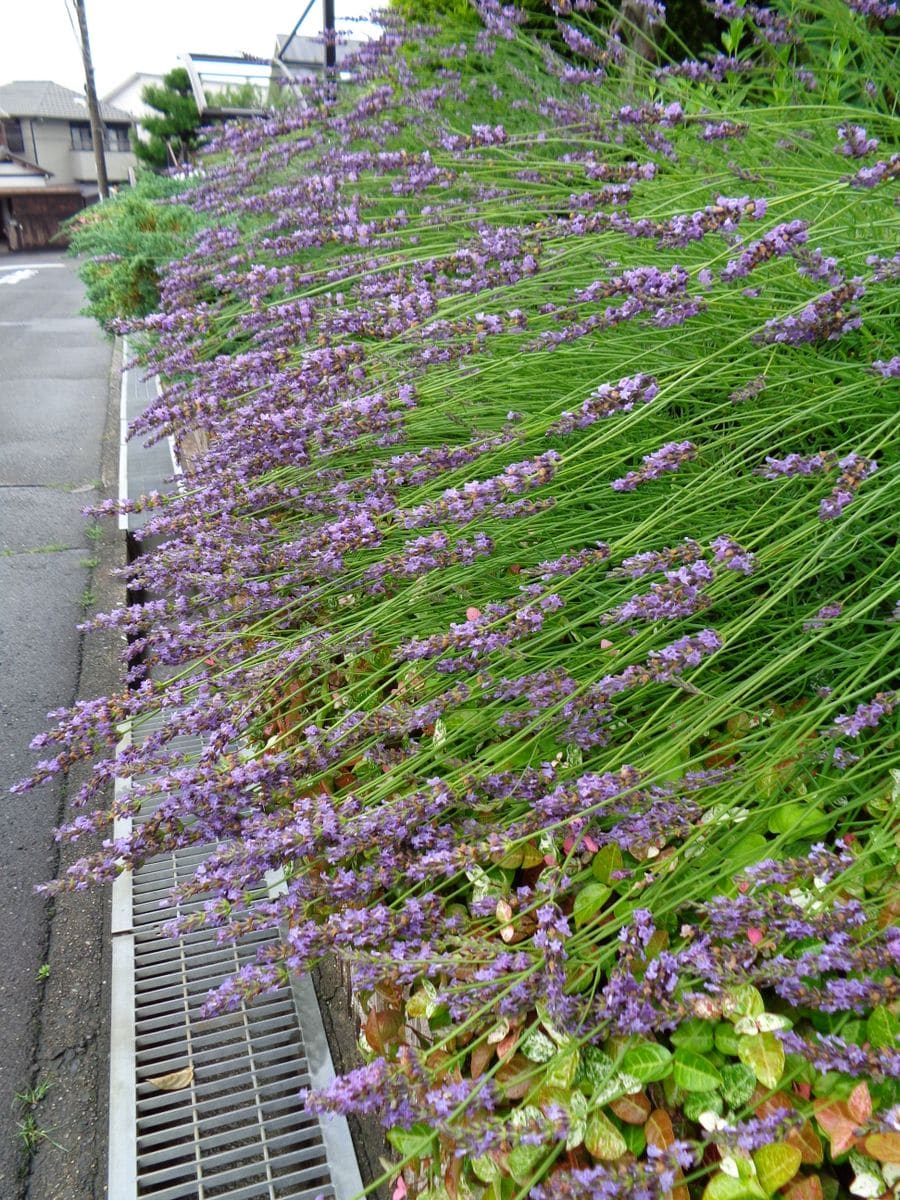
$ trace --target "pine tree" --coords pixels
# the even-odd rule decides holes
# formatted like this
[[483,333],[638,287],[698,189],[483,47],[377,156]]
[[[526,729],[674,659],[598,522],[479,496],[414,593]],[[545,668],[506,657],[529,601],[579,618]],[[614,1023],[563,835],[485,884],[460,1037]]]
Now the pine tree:
[[133,149],[138,159],[149,167],[160,170],[188,162],[197,144],[200,117],[187,70],[179,67],[166,74],[161,85],[147,85],[142,92],[142,98],[145,103],[159,112],[159,116],[150,115],[141,119],[141,125],[147,136],[143,138],[133,137]]

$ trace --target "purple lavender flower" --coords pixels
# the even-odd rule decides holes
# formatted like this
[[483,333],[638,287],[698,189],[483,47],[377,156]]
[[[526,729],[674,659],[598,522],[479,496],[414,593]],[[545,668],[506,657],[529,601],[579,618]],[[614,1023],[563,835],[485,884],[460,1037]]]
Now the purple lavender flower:
[[882,22],[897,15],[900,10],[900,5],[894,0],[847,0],[848,5],[852,10],[865,17],[877,21]]
[[896,355],[888,360],[874,360],[871,365],[871,369],[880,374],[885,378],[896,378],[900,377],[900,355]]
[[710,547],[714,551],[715,561],[722,564],[725,569],[748,575],[752,574],[755,568],[755,556],[743,548],[732,539],[724,535],[720,535],[710,543]]
[[821,520],[832,520],[838,518],[853,500],[861,484],[877,470],[877,461],[864,458],[856,454],[852,453],[837,462],[842,471],[830,496],[822,500],[819,507],[819,516]]
[[841,604],[826,604],[820,608],[815,616],[808,621],[804,622],[803,629],[808,630],[820,628],[828,621],[837,618],[842,614],[843,608]]
[[563,412],[559,419],[548,429],[548,435],[565,435],[577,429],[588,428],[598,420],[632,410],[636,404],[647,404],[653,400],[659,390],[656,378],[640,373],[631,377],[624,377],[615,384],[604,384],[595,389],[583,403],[577,413]]
[[498,509],[509,496],[520,495],[551,481],[562,456],[551,449],[531,459],[510,464],[498,475],[483,481],[469,481],[460,488],[447,488],[438,499],[408,510],[403,517],[404,527],[409,529],[449,521],[463,525],[482,512]]
[[729,397],[732,404],[737,404],[744,403],[753,398],[765,390],[766,384],[766,379],[764,375],[758,375],[740,388],[731,393]]
[[683,564],[697,561],[703,557],[703,548],[700,543],[688,538],[676,546],[658,551],[649,551],[626,557],[615,574],[625,574],[634,579],[656,572],[665,572]]
[[797,41],[797,35],[793,29],[791,19],[773,9],[754,3],[750,0],[740,3],[735,0],[703,0],[704,7],[721,20],[729,21],[746,19],[755,27],[754,40],[758,45],[781,46]]
[[685,60],[678,64],[669,65],[658,69],[655,73],[659,79],[668,76],[679,77],[699,81],[710,80],[721,84],[727,74],[735,74],[754,69],[751,60],[740,60],[732,56],[726,56],[719,53],[707,60]]
[[837,1072],[857,1078],[861,1077],[877,1082],[887,1079],[900,1079],[900,1051],[887,1047],[876,1051],[846,1041],[837,1035],[812,1033],[804,1037],[795,1030],[780,1030],[777,1035],[788,1053],[798,1054],[810,1062],[821,1072]]
[[633,491],[642,483],[659,478],[665,473],[678,471],[683,463],[697,459],[697,447],[689,441],[667,443],[652,453],[643,457],[641,468],[611,482],[611,487],[617,491]]
[[837,132],[839,141],[838,152],[847,157],[863,157],[877,149],[879,142],[877,138],[869,138],[864,127],[857,125],[852,124],[839,126]]
[[700,560],[666,572],[664,583],[654,583],[646,593],[638,593],[607,615],[618,622],[669,620],[682,618],[708,607],[710,601],[704,590],[714,579],[712,570],[705,561]]
[[872,701],[860,704],[852,714],[843,714],[836,718],[829,732],[836,737],[858,738],[865,729],[876,727],[884,717],[889,715],[893,712],[897,702],[897,692],[885,691],[876,694]]
[[507,40],[513,40],[516,36],[516,27],[524,22],[528,15],[514,5],[503,5],[497,0],[476,0],[476,8],[479,16],[488,31],[497,34]]
[[824,451],[805,457],[795,453],[788,454],[784,459],[779,459],[769,456],[765,459],[767,469],[758,468],[758,473],[767,479],[775,479],[781,476],[807,476],[828,471],[836,464],[836,455],[829,451]]
[[754,336],[754,340],[759,342],[795,345],[823,340],[836,340],[845,334],[859,328],[863,322],[853,304],[863,296],[866,290],[860,277],[855,277],[842,286],[825,292],[803,308],[799,313],[767,321],[763,332]]
[[839,287],[844,281],[845,277],[839,266],[837,259],[830,256],[824,256],[821,249],[817,248],[810,251],[802,251],[796,255],[798,273],[817,282],[825,282],[831,287]]
[[882,160],[870,166],[860,168],[855,175],[849,177],[848,181],[853,188],[872,188],[886,181],[890,181],[900,176],[900,154],[895,154],[888,160]]
[[749,127],[745,124],[728,120],[718,120],[720,121],[704,123],[700,136],[703,141],[715,141],[741,137],[745,136]]

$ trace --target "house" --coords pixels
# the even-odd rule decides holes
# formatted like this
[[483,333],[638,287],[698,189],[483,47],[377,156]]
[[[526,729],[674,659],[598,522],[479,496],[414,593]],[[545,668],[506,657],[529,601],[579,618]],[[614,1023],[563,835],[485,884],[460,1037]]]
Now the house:
[[[0,249],[31,249],[48,244],[56,233],[60,222],[98,197],[97,174],[87,102],[81,94],[49,81],[16,81],[0,86]],[[109,104],[101,104],[101,117],[104,123],[107,172],[110,184],[126,182],[135,162],[130,146],[131,115]]]
[[143,89],[149,86],[163,86],[163,75],[143,72],[134,72],[120,84],[102,97],[102,104],[124,110],[136,123],[140,131],[141,118],[150,114],[158,116],[158,112],[146,104],[142,98]]
[[[322,37],[300,36],[295,30],[291,35],[281,34],[276,35],[275,58],[280,60],[296,79],[309,81],[324,72],[325,60],[325,49]],[[363,44],[360,40],[340,36],[335,45],[335,59],[337,68]]]

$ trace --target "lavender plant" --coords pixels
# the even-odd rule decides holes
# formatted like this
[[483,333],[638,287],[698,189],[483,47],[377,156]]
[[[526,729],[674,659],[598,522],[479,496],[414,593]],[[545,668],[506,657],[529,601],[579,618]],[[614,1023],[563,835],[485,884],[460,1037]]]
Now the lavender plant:
[[[149,806],[151,815],[52,886],[82,888],[185,842],[213,847],[183,895],[207,897],[201,916],[174,916],[175,930],[203,920],[229,938],[262,926],[280,929],[281,942],[209,999],[210,1010],[238,1005],[333,953],[348,962],[366,1015],[360,1068],[307,1102],[318,1110],[376,1114],[396,1151],[395,1197],[703,1196],[707,1200],[887,1193],[898,1177],[895,809],[896,663],[896,227],[888,157],[897,126],[887,98],[896,43],[874,10],[823,0],[808,9],[716,4],[730,24],[720,53],[699,62],[649,62],[631,5],[550,4],[573,62],[523,33],[521,10],[489,1],[476,25],[418,31],[385,14],[383,38],[358,52],[352,84],[313,88],[303,108],[218,132],[182,198],[205,226],[163,279],[159,312],[127,326],[165,385],[133,436],[203,435],[182,491],[145,500],[158,548],[129,567],[128,584],[151,598],[95,620],[127,633],[127,689],[59,714],[29,787],[84,758],[95,764],[67,839]],[[160,730],[114,757],[122,722],[162,715]],[[117,772],[138,782],[111,808],[106,785]],[[199,733],[204,751],[187,761],[176,738]],[[259,886],[270,871],[285,881],[277,896]]]

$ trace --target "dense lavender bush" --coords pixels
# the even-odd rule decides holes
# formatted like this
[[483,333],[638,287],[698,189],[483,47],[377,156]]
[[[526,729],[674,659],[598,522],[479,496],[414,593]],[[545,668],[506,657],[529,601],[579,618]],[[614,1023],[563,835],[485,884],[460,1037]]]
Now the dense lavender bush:
[[[129,568],[129,585],[153,598],[96,620],[129,634],[130,689],[59,716],[33,784],[84,757],[96,763],[67,839],[153,802],[152,818],[75,867],[57,886],[82,887],[187,841],[215,847],[187,892],[209,898],[202,918],[227,938],[256,926],[279,926],[282,944],[210,999],[211,1008],[237,1005],[332,953],[349,963],[365,1011],[361,1068],[308,1102],[319,1109],[378,1114],[396,1151],[394,1197],[701,1197],[711,1200],[887,1195],[898,1179],[896,773],[897,554],[895,121],[888,84],[896,48],[874,8],[825,0],[810,8],[715,4],[730,24],[721,54],[656,64],[618,33],[623,17],[582,0],[548,5],[579,66],[521,32],[521,10],[483,0],[480,27],[415,32],[386,17],[384,37],[359,53],[353,84],[311,92],[306,108],[219,134],[183,200],[204,223],[190,251],[164,274],[159,312],[130,327],[165,386],[134,436],[202,433],[209,445],[178,494],[147,499],[160,548]],[[121,723],[159,711],[163,731],[113,757]],[[142,781],[114,810],[104,798],[115,771]],[[200,760],[185,761],[174,740],[185,731],[204,736]],[[277,896],[259,886],[268,871],[285,881]]]

